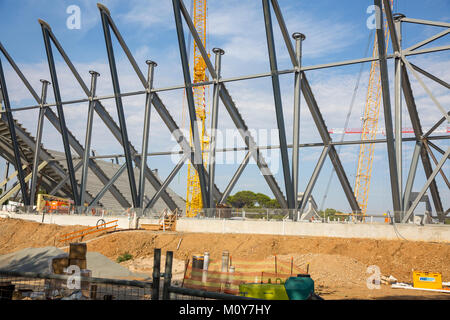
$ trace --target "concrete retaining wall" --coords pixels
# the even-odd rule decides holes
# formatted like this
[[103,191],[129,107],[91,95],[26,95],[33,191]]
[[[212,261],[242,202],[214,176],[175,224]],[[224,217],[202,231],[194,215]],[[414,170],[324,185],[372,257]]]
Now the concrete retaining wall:
[[[345,238],[363,238],[374,239],[395,240],[404,238],[413,241],[442,242],[450,243],[450,225],[433,225],[419,226],[411,224],[402,224],[396,225],[396,230],[393,225],[381,223],[353,224],[337,223],[308,223],[285,221],[266,221],[207,219],[188,219],[184,218],[177,221],[176,230],[180,232],[219,233],[258,234],[300,236],[334,237]],[[76,225],[95,226],[98,220],[102,219],[108,222],[118,219],[118,228],[123,229],[128,229],[132,228],[132,224],[127,216],[114,217],[110,216],[105,217],[91,216],[65,215],[45,215],[43,223],[63,225]],[[26,214],[19,214],[9,213],[10,217],[13,218],[42,222],[42,215]],[[139,223],[148,224],[157,224],[159,220],[155,219],[142,218]]]
[[397,234],[393,225],[378,223],[357,224],[329,223],[308,223],[285,221],[252,221],[222,220],[182,219],[177,221],[177,231],[184,232],[220,233],[262,234],[301,236],[337,237],[342,238],[363,238],[393,240],[404,238],[413,241],[442,242],[450,243],[450,225],[431,225],[421,226],[406,224],[396,225],[396,229],[400,235]]

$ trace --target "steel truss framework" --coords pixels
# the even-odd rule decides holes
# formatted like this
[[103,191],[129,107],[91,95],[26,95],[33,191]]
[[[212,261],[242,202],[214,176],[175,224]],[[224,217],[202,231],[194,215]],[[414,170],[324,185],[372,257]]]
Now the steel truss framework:
[[[52,83],[42,80],[42,92],[40,97],[0,42],[0,51],[15,71],[38,104],[19,108],[11,108],[0,54],[0,83],[3,108],[0,117],[8,123],[12,152],[0,155],[15,165],[24,203],[29,206],[35,198],[39,163],[47,160],[60,177],[58,181],[47,178],[47,184],[53,188],[52,193],[67,189],[77,206],[81,208],[85,201],[89,202],[88,210],[97,204],[108,190],[123,207],[134,207],[142,210],[151,208],[160,197],[172,211],[178,206],[165,190],[186,161],[190,161],[198,172],[204,208],[211,208],[220,203],[224,203],[252,157],[282,208],[303,211],[310,197],[325,160],[329,156],[352,211],[358,213],[360,209],[335,147],[337,145],[354,145],[368,143],[385,143],[387,148],[393,208],[396,222],[407,222],[423,195],[429,187],[438,218],[441,222],[448,213],[444,211],[435,178],[440,172],[448,186],[448,180],[442,168],[450,153],[450,148],[443,150],[432,142],[450,138],[450,136],[432,136],[433,131],[449,118],[450,112],[445,110],[422,80],[424,76],[449,89],[449,84],[408,61],[409,56],[449,50],[450,46],[418,49],[435,40],[443,37],[450,32],[450,23],[413,19],[400,15],[393,15],[388,0],[374,0],[374,4],[380,8],[384,6],[394,53],[390,55],[386,53],[383,23],[377,30],[379,56],[319,65],[302,66],[302,46],[305,36],[297,32],[292,35],[292,42],[277,0],[262,0],[262,5],[269,58],[270,72],[259,74],[225,79],[221,77],[221,57],[225,51],[216,47],[214,66],[201,41],[193,22],[182,0],[172,0],[184,81],[183,85],[160,88],[154,88],[154,70],[157,64],[149,59],[147,76],[142,72],[115,23],[109,9],[98,3],[108,56],[114,95],[96,96],[96,85],[99,74],[92,70],[90,87],[84,82],[49,25],[45,21],[40,20]],[[306,75],[308,71],[376,61],[380,61],[380,68],[386,135],[386,139],[333,142],[327,128]],[[270,76],[272,82],[275,112],[280,142],[279,146],[258,146],[250,133],[246,124],[226,87],[226,83]],[[180,146],[183,157],[162,184],[147,165],[147,157],[172,154],[177,152],[148,153],[151,110],[153,106]],[[213,96],[209,166],[208,172],[203,162],[193,96],[193,87],[213,85]],[[17,135],[26,140],[20,126],[14,122],[13,113],[39,108],[38,127],[35,141],[28,141],[28,145],[34,152],[31,188],[27,185],[22,163],[29,161],[23,158]],[[140,152],[129,142],[122,98],[136,95],[146,95],[142,147]],[[194,142],[191,146],[159,96],[158,92],[185,89]],[[92,128],[96,113],[123,147],[122,155],[90,156]],[[428,132],[423,133],[409,78],[411,73],[436,105],[443,115]],[[232,152],[247,149],[247,154],[223,193],[214,185],[216,152]],[[215,134],[218,123],[219,101],[220,99],[246,144],[244,148],[216,149]],[[86,98],[62,102],[53,53],[53,46],[62,57],[86,95]],[[141,91],[122,93],[120,87],[113,47],[113,34],[132,66],[143,86]],[[68,173],[64,171],[41,147],[42,132],[45,116],[60,133],[62,137]],[[284,74],[294,74],[294,112],[293,145],[287,144],[279,77]],[[183,24],[183,18],[203,58],[211,80],[193,84],[190,76]],[[85,143],[84,148],[66,126],[64,115],[64,106],[84,102],[89,104]],[[297,201],[299,178],[299,149],[307,147],[323,147],[323,151],[309,180],[302,201]],[[401,23],[409,23],[441,27],[445,30],[406,49],[401,48]],[[323,143],[300,143],[300,100],[302,93]],[[292,69],[278,70],[274,38],[272,11],[281,31],[292,65]],[[282,192],[260,151],[267,149],[280,149],[284,187]],[[400,179],[402,173],[401,152],[403,141],[415,141],[416,145],[404,191]],[[398,124],[401,116],[401,95],[402,91],[414,131],[414,138],[401,138],[401,130],[394,130],[393,123]],[[107,177],[96,163],[96,159],[125,157],[125,162],[113,177]],[[427,180],[416,199],[410,199],[419,158],[422,162]],[[96,196],[86,193],[87,175],[89,168],[105,186]],[[395,96],[393,121],[387,65],[388,59],[394,59],[396,64],[394,84]],[[127,200],[115,185],[116,179],[127,170],[132,203]],[[102,101],[114,98],[118,114],[119,124],[114,121],[103,106]],[[144,205],[146,179],[157,190],[148,203]],[[55,103],[46,103],[48,85],[53,87]],[[132,162],[140,169],[139,181],[136,185]],[[82,168],[82,177],[80,183],[75,179],[75,172]],[[430,147],[444,155],[438,162]],[[292,169],[288,157],[288,148],[292,148]],[[378,10],[379,21],[383,21],[383,10]],[[76,166],[72,165],[74,159],[80,159]],[[77,153],[78,157],[72,155],[70,147]],[[430,156],[435,164],[434,169],[431,163]],[[57,114],[51,108],[56,106]]]

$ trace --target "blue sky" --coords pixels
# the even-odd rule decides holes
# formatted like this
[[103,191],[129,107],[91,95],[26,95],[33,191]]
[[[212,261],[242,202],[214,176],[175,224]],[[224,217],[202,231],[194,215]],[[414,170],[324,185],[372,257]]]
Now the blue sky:
[[[87,83],[89,79],[88,70],[93,69],[101,73],[98,86],[98,95],[111,94],[112,90],[99,12],[95,1],[87,0],[54,1],[48,0],[0,0],[0,40],[30,80],[36,91],[40,91],[39,79],[49,79],[41,30],[37,20],[41,18],[50,24],[55,34]],[[305,34],[303,65],[311,65],[358,58],[365,56],[367,44],[372,44],[371,32],[365,24],[369,16],[366,9],[374,3],[370,0],[322,1],[279,0],[290,33],[297,31]],[[171,1],[139,0],[124,1],[109,0],[101,2],[110,9],[113,18],[144,73],[146,69],[145,60],[150,59],[159,63],[155,73],[155,87],[163,87],[183,83]],[[269,71],[261,1],[208,0],[208,48],[221,47],[226,51],[222,68],[224,78]],[[360,67],[357,65],[307,73],[328,128],[343,128]],[[255,129],[276,129],[276,124],[270,78],[227,84],[248,126]],[[392,208],[385,145],[378,145],[376,149],[368,212],[379,214]],[[412,18],[450,22],[450,3],[445,0],[395,0],[394,12],[400,12]],[[140,149],[144,97],[124,98],[130,140]],[[442,116],[418,82],[410,75],[423,126],[431,126]],[[409,58],[413,62],[448,81],[449,53],[444,52]],[[174,143],[157,114],[153,111],[149,152],[173,150]],[[93,147],[99,154],[122,153],[121,147],[114,140],[100,120],[95,119]],[[87,104],[66,107],[67,125],[80,141],[84,141]],[[254,164],[250,164],[233,192],[246,189],[270,194],[270,190]],[[56,56],[63,100],[85,97],[60,58]],[[5,66],[12,107],[26,106],[34,103],[10,68]],[[142,90],[141,85],[122,53],[115,45],[122,91]],[[370,65],[366,63],[348,127],[359,128],[364,107]],[[292,141],[293,75],[281,77],[288,142]],[[403,34],[404,48],[440,32],[440,28],[404,24]],[[304,190],[321,150],[317,148],[301,149],[300,191]],[[183,95],[181,91],[159,94],[179,125],[183,125]],[[305,104],[302,99],[301,142],[320,142],[319,137]],[[346,210],[350,209],[335,176],[324,206]],[[354,184],[358,152],[358,147],[343,147],[341,151],[343,163],[351,184]],[[321,205],[325,187],[331,174],[331,163],[327,160],[313,194],[317,202]],[[223,190],[239,164],[239,160],[233,165],[217,165],[217,185]],[[279,70],[291,67],[279,30],[274,23]],[[81,8],[81,30],[69,30],[65,24],[69,15],[66,11],[71,4]],[[44,146],[62,151],[62,141],[47,122],[44,133]],[[173,167],[170,157],[149,158],[149,167],[158,169],[163,178]],[[424,80],[443,106],[448,106],[450,98],[446,90],[431,82]],[[17,118],[33,133],[36,127],[35,112],[17,114]],[[171,185],[174,190],[185,196],[186,166]],[[221,104],[219,130],[234,129],[233,124]],[[413,147],[412,143],[404,143],[403,162],[405,180]],[[445,207],[449,206],[450,193],[440,176],[437,180]],[[414,190],[419,191],[425,180],[420,164]],[[107,100],[105,105],[113,117],[117,118],[113,100]],[[404,106],[403,111],[404,127],[410,127],[409,117]],[[429,46],[449,44],[448,35]],[[283,185],[281,169],[276,175],[279,185]],[[278,151],[267,154],[272,158],[278,158]],[[350,140],[359,139],[356,134],[344,138]],[[449,142],[437,142],[445,150]],[[380,114],[380,126],[384,126],[383,114]],[[332,135],[333,140],[339,140],[341,135]],[[185,0],[186,6],[190,7],[191,0]],[[390,77],[394,71],[390,62]],[[448,163],[443,169],[450,172]],[[50,90],[49,102],[54,98]],[[371,46],[366,56],[372,55]],[[276,139],[269,144],[278,144]]]

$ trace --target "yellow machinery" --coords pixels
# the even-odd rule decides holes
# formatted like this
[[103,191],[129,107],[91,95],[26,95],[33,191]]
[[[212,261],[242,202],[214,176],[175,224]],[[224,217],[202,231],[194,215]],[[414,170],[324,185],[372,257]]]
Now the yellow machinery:
[[[200,141],[203,158],[203,162],[206,167],[207,159],[207,151],[209,148],[209,137],[206,128],[206,120],[207,116],[206,103],[206,86],[195,86],[193,90],[196,112],[200,135]],[[198,174],[191,162],[188,162],[188,168],[186,206],[186,217],[195,217],[203,207],[199,178]],[[207,0],[193,0],[193,18],[194,24],[204,47],[206,48],[207,22]],[[194,66],[194,71],[193,82],[196,83],[207,81],[206,70],[206,64],[194,40],[194,56],[193,60]],[[191,129],[190,136],[190,145],[193,146],[193,135]]]
[[[369,83],[363,121],[363,127],[361,135],[361,140],[375,140],[377,135],[381,96],[381,81],[379,61],[372,61],[371,67]],[[367,210],[368,192],[369,193],[375,144],[371,144],[361,144],[360,147],[358,164],[354,192],[357,201],[361,209],[362,218],[364,221]],[[385,27],[386,49],[387,50],[389,43],[389,28],[386,20],[384,21]],[[377,38],[375,34],[375,38],[373,50],[373,57],[378,57]],[[391,8],[393,5],[393,0],[391,0]]]
[[442,277],[440,273],[428,272],[413,271],[413,284],[414,288],[431,289],[438,289],[438,290],[442,289]]

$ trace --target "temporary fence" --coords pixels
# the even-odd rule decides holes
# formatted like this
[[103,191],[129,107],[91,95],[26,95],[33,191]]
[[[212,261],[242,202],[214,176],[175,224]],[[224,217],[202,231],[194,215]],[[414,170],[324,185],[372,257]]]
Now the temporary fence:
[[289,262],[280,260],[275,256],[273,262],[266,260],[262,261],[242,260],[234,260],[230,259],[229,265],[223,268],[220,261],[211,261],[206,269],[202,269],[193,267],[192,263],[189,263],[184,276],[183,287],[187,288],[238,295],[239,293],[239,285],[247,283],[284,283],[290,277],[306,273],[293,264],[293,259]]
[[43,274],[36,273],[0,271],[0,300],[151,300],[152,284],[151,282],[85,277],[76,278],[69,275]]
[[78,239],[82,240],[86,235],[107,231],[105,230],[110,230],[114,229],[114,231],[117,227],[118,220],[114,220],[112,221],[103,223],[96,226],[69,233],[62,235],[58,241],[61,242],[65,242],[73,240]]

